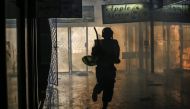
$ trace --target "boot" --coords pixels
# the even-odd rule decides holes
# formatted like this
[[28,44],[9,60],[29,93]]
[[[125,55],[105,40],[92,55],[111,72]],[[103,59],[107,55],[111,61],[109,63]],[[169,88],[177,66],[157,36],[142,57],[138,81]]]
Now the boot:
[[95,103],[96,102],[98,97],[98,93],[94,90],[92,94],[92,99]]
[[103,102],[103,108],[101,109],[107,109],[108,103],[109,102]]

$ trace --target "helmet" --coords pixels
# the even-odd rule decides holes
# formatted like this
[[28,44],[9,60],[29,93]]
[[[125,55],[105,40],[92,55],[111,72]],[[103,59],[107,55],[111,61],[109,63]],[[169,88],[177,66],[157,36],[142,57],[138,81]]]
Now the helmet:
[[88,55],[86,57],[85,55],[82,59],[83,63],[89,66],[93,66],[96,65],[97,59],[97,57],[92,56]]
[[105,38],[113,38],[113,32],[111,28],[109,27],[105,27],[102,31],[102,37]]

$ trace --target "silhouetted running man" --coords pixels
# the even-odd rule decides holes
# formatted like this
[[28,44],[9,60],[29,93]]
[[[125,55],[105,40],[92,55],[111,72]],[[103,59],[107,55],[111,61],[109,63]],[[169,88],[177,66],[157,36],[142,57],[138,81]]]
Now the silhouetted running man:
[[113,31],[108,27],[107,27],[102,30],[102,36],[104,39],[97,41],[96,39],[95,44],[95,45],[92,49],[92,56],[94,56],[98,57],[97,65],[96,70],[96,75],[97,83],[93,89],[92,98],[94,102],[97,101],[97,97],[103,90],[102,102],[103,100],[103,108],[101,109],[107,109],[108,104],[112,99],[114,87],[115,80],[116,74],[116,69],[114,65],[115,64],[120,63],[119,57],[120,49],[117,40],[113,39]]

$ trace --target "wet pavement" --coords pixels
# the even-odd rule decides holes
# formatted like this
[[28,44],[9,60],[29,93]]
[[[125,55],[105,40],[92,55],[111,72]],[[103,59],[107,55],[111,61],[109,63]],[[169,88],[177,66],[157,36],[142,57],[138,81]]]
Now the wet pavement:
[[8,88],[7,86],[8,100],[8,109],[18,109],[18,93],[17,89],[18,91],[17,84],[17,79],[16,75],[12,75],[9,73],[7,74],[10,74],[6,77],[8,77],[7,80]]
[[[122,72],[118,72],[117,74],[113,97],[112,102],[109,103],[108,109],[190,109],[190,90],[189,86],[190,80],[190,72],[170,72],[172,71],[162,74],[148,74],[141,72],[132,72],[128,73]],[[95,73],[75,72],[70,75],[67,73],[59,73],[59,84],[56,88],[58,93],[56,99],[57,99],[57,103],[53,109],[101,109],[102,105],[101,99],[101,95],[99,95],[97,103],[92,101],[91,96],[92,90],[96,82]]]

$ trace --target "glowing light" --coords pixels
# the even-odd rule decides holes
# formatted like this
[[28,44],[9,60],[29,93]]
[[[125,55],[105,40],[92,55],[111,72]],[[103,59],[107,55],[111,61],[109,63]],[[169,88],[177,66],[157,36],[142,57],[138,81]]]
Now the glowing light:
[[185,50],[184,48],[183,61],[183,68],[186,69],[190,69],[190,48],[186,48]]

